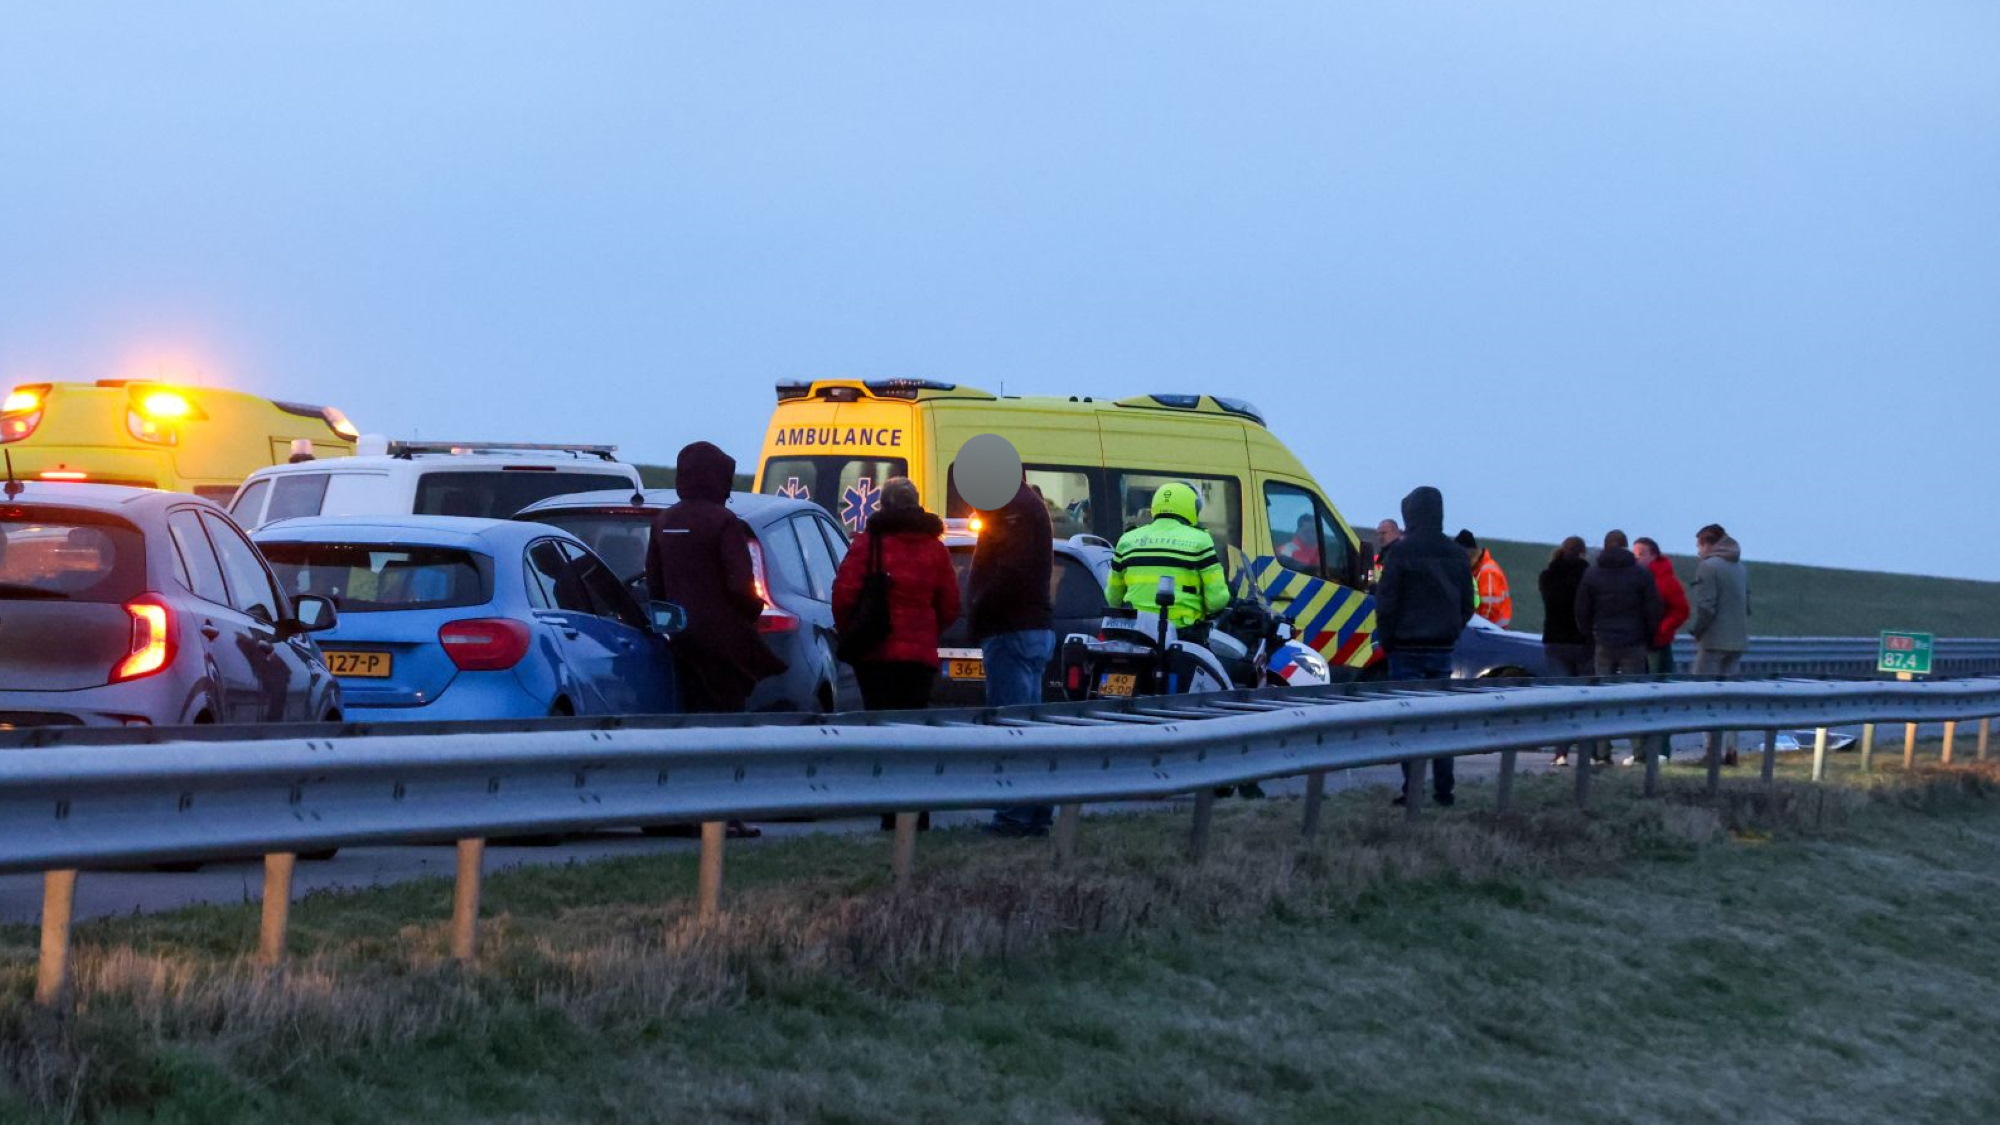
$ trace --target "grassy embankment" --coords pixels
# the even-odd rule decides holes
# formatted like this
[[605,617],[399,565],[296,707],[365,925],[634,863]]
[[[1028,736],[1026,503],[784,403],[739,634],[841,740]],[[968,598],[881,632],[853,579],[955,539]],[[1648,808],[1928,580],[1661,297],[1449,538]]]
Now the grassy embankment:
[[[1772,636],[1869,636],[1886,629],[1928,631],[1943,637],[2000,637],[2000,583],[1883,573],[1765,562],[1752,556],[1745,560],[1751,565],[1753,634]],[[1540,633],[1543,610],[1535,582],[1553,550],[1553,546],[1493,540],[1488,545],[1507,574],[1514,597],[1514,629]],[[1692,581],[1697,560],[1674,544],[1666,545],[1683,583]]]
[[62,1022],[29,1011],[34,934],[22,927],[0,931],[0,1121],[492,1121],[1553,1122],[1976,1121],[2000,1118],[1992,1051],[2000,1045],[2000,778],[1982,768],[1858,779],[1845,758],[1832,785],[1802,784],[1793,765],[1768,797],[1743,775],[1711,806],[1691,769],[1675,769],[1665,800],[1637,801],[1633,770],[1608,773],[1589,815],[1567,808],[1567,776],[1526,779],[1520,813],[1498,819],[1478,786],[1453,810],[1409,827],[1371,790],[1335,799],[1320,842],[1298,840],[1296,802],[1224,803],[1206,865],[1182,860],[1186,817],[1159,813],[1089,820],[1074,869],[1051,873],[1046,842],[997,842],[959,831],[924,838],[917,889],[901,902],[885,887],[883,839],[831,836],[734,850],[726,919],[706,926],[689,917],[690,858],[662,857],[509,873],[490,880],[484,963],[468,974],[443,961],[449,888],[435,881],[308,899],[296,906],[292,967],[279,977],[250,966],[255,907],[205,908],[78,927],[78,1012]]

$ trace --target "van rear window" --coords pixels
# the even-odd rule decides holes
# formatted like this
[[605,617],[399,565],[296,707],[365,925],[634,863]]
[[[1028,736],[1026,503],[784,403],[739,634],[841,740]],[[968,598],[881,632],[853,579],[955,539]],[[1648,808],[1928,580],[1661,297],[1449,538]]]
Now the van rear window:
[[[908,462],[901,458],[852,458],[837,456],[775,458],[766,463],[760,483],[761,493],[813,501],[835,516],[851,534],[858,534],[879,505],[880,485],[892,477],[907,475]],[[928,508],[934,502],[929,497],[922,498]]]
[[331,598],[342,613],[449,608],[482,605],[492,599],[493,569],[491,558],[460,549],[412,545],[275,542],[258,545],[277,575],[280,585],[293,595],[312,594]]
[[88,511],[11,507],[0,511],[0,600],[61,600],[96,603],[122,603],[143,592],[145,584],[145,555],[143,534],[127,523]]
[[419,514],[507,519],[527,506],[551,497],[581,492],[635,488],[630,478],[625,475],[567,470],[520,469],[496,468],[480,471],[461,470],[426,472],[419,478],[413,512]]

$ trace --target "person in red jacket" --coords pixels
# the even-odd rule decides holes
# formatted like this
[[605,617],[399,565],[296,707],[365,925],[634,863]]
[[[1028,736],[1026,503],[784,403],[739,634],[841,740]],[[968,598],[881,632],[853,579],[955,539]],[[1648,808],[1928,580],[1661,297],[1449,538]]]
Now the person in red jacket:
[[939,517],[923,510],[914,483],[898,476],[883,483],[879,508],[852,543],[837,573],[831,598],[837,629],[851,630],[879,540],[881,569],[889,576],[889,634],[880,643],[851,661],[868,710],[920,709],[927,706],[939,665],[938,641],[940,633],[960,616],[960,590],[954,566],[941,538],[945,529]]
[[[1664,615],[1647,650],[1647,670],[1649,674],[1661,675],[1674,673],[1675,669],[1672,646],[1677,631],[1690,617],[1690,602],[1669,558],[1664,557],[1656,541],[1648,537],[1641,537],[1634,541],[1633,548],[1638,564],[1652,573],[1664,607]],[[1666,736],[1654,736],[1654,744],[1659,757],[1663,762],[1670,757],[1671,744]],[[1636,765],[1638,758],[1627,757],[1625,764]]]

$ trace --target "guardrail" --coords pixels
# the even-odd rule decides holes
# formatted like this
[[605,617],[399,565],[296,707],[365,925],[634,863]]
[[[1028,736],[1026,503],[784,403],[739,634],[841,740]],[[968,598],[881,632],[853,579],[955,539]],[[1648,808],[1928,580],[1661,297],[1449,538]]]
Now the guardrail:
[[[1740,671],[1747,675],[1870,675],[1875,672],[1879,642],[1878,637],[1752,637]],[[1960,677],[2000,674],[2000,639],[1966,638],[1938,638],[1934,643],[1934,673],[1939,676]],[[1683,668],[1691,666],[1696,651],[1693,639],[1682,636],[1675,641],[1675,658]]]
[[[751,720],[686,717],[444,724],[391,733],[332,726],[10,734],[19,748],[0,754],[0,871],[46,871],[39,1002],[59,1004],[66,988],[69,919],[78,869],[257,855],[267,857],[261,958],[281,960],[295,856],[355,844],[454,839],[460,842],[451,947],[461,960],[474,958],[484,839],[667,822],[703,824],[699,910],[712,915],[719,899],[724,820],[896,812],[892,865],[900,886],[910,877],[917,810],[1059,804],[1055,861],[1072,856],[1081,803],[1196,795],[1190,848],[1205,847],[1215,787],[1306,775],[1305,833],[1316,832],[1329,770],[1502,751],[1498,798],[1503,812],[1511,795],[1515,752],[1537,746],[1644,734],[1820,727],[1816,779],[1829,726],[1865,724],[1864,755],[1879,722],[1906,722],[1906,756],[1914,747],[1914,723],[1946,722],[1946,760],[1959,722],[1980,719],[1977,757],[1988,756],[1992,716],[2000,715],[2000,677],[1913,683],[1780,679],[1728,681],[1680,677],[1651,681],[1354,685],[1007,708]],[[1766,738],[1762,777],[1771,780],[1777,739]],[[1707,784],[1719,786],[1720,761],[1712,739]],[[1577,800],[1587,802],[1591,769],[1577,769]],[[1657,762],[1647,761],[1646,793],[1656,792]],[[1407,816],[1419,815],[1421,794],[1408,792]]]

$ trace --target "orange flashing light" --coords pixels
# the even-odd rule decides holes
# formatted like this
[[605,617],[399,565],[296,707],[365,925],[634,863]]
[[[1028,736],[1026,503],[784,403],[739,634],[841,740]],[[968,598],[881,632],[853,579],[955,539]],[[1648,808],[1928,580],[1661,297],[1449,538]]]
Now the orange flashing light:
[[81,471],[59,470],[45,470],[38,474],[40,479],[52,481],[84,481],[89,479],[87,473]]

